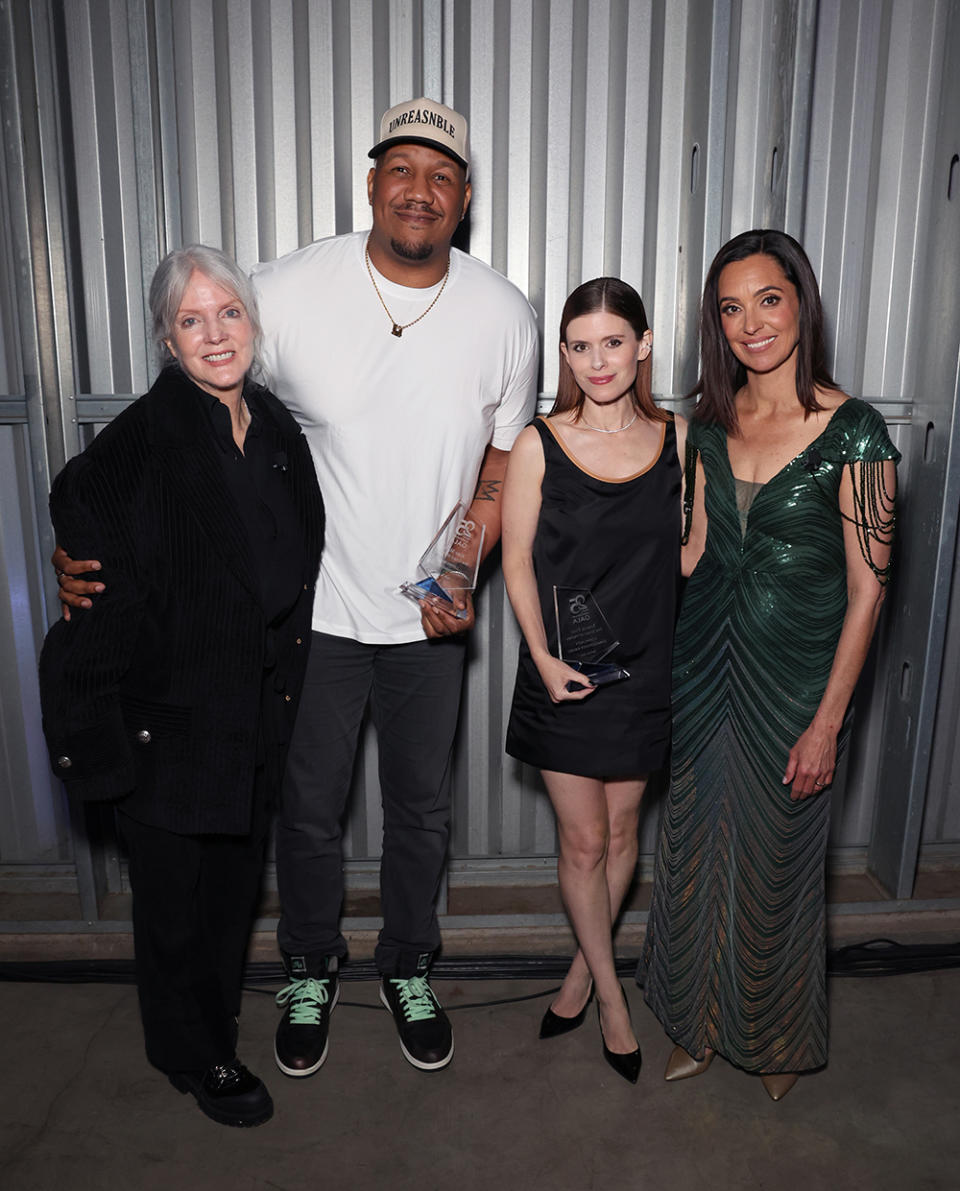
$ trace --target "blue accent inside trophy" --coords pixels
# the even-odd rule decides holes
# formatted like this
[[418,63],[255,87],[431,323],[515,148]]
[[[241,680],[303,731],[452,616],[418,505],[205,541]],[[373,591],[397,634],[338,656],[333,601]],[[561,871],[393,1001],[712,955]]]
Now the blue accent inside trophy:
[[[418,562],[419,578],[401,583],[400,592],[416,602],[426,599],[452,606],[456,592],[471,592],[475,590],[485,535],[486,526],[467,518],[464,504],[459,501],[447,517]],[[466,609],[458,609],[455,614],[459,620],[467,617]]]

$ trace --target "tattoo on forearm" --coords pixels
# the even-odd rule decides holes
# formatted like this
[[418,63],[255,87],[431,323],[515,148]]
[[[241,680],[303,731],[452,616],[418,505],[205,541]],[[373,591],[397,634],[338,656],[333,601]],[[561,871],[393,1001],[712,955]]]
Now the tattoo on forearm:
[[498,479],[488,480],[480,479],[473,499],[481,501],[496,501],[499,497],[500,491],[502,484],[502,480]]

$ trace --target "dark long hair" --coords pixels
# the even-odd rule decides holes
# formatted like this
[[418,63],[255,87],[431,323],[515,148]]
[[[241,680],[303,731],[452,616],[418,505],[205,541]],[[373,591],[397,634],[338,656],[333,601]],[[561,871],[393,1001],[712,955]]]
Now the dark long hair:
[[[573,319],[592,313],[607,312],[621,318],[630,325],[639,340],[649,328],[647,318],[641,298],[635,289],[619,278],[601,277],[581,284],[568,297],[562,310],[559,341],[565,345],[568,325]],[[665,421],[669,418],[653,401],[651,391],[651,354],[639,362],[636,379],[630,392],[633,409],[651,421]],[[550,414],[574,411],[576,421],[580,419],[585,395],[577,383],[570,367],[561,350],[557,395]]]
[[799,304],[799,331],[797,347],[796,386],[798,399],[807,414],[823,408],[817,400],[816,389],[839,389],[827,368],[822,307],[815,275],[803,248],[794,238],[779,230],[755,229],[734,237],[721,248],[712,262],[705,281],[700,313],[701,375],[691,395],[701,395],[694,417],[703,421],[720,423],[728,433],[736,434],[738,425],[734,399],[736,392],[746,383],[747,371],[733,353],[724,335],[718,300],[718,285],[721,272],[729,264],[757,254],[767,255],[776,261],[797,292]]

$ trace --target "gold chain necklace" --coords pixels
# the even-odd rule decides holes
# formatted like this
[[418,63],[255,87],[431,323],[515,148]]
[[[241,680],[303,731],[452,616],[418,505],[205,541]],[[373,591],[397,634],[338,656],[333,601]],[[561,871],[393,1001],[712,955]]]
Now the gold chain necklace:
[[450,268],[450,258],[448,253],[447,264],[442,283],[439,290],[425,310],[416,318],[405,324],[397,323],[387,306],[374,278],[369,253],[368,245],[365,245],[365,261],[369,277],[382,307],[390,320],[392,325],[391,332],[395,337],[401,337],[403,332],[423,319],[430,312],[441,296],[448,280]]

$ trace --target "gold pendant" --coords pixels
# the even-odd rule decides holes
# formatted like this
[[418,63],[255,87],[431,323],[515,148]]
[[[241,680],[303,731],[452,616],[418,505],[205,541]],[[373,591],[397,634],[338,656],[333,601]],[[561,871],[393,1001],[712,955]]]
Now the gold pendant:
[[401,337],[403,330],[403,326],[398,324],[394,322],[392,326],[392,334],[397,337]]

